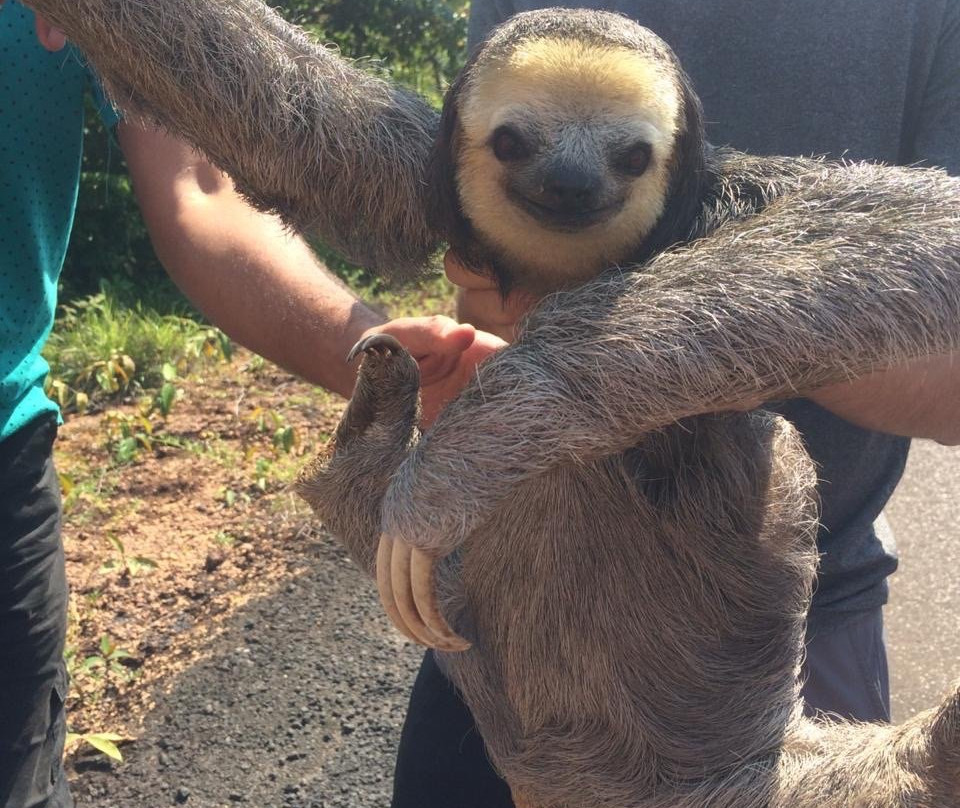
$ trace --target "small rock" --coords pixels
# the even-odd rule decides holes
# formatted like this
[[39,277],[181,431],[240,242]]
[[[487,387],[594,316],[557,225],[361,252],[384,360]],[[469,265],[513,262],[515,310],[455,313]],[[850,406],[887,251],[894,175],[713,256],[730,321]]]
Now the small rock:
[[214,572],[223,564],[226,559],[226,554],[220,550],[211,550],[207,555],[204,566],[204,570],[209,574]]

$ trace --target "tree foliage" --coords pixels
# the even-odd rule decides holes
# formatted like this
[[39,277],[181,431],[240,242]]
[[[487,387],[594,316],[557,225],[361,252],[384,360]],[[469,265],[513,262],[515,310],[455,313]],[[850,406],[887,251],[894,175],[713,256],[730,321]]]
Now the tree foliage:
[[466,26],[469,0],[325,0],[273,0],[273,4],[286,18],[310,27],[326,40],[339,46],[344,54],[353,58],[367,58],[379,60],[400,80],[409,84],[422,93],[433,96],[441,93],[446,82],[463,63],[466,45]]

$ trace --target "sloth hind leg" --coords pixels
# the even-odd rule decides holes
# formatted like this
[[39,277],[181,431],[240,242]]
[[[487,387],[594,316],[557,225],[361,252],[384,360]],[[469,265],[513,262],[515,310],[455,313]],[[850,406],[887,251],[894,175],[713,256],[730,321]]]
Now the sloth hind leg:
[[352,557],[368,575],[374,574],[380,530],[382,503],[393,474],[406,457],[418,437],[419,399],[419,372],[415,360],[394,338],[380,334],[361,340],[351,352],[349,359],[363,353],[353,396],[330,442],[301,473],[296,484],[297,493],[309,503],[328,529],[342,542]]

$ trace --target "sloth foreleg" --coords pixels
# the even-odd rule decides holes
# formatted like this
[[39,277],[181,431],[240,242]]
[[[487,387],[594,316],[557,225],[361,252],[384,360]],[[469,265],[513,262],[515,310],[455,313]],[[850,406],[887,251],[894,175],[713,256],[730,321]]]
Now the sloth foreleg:
[[259,0],[40,0],[29,5],[65,31],[95,68],[112,100],[130,117],[158,123],[205,154],[210,161],[233,178],[239,191],[259,208],[280,214],[288,224],[315,234],[356,262],[390,275],[421,269],[440,241],[426,219],[426,167],[438,124],[438,114],[421,98],[380,77],[365,72],[292,25]]
[[645,432],[693,414],[744,408],[744,404],[788,397],[923,356],[960,349],[960,181],[938,171],[858,165],[842,167],[810,162],[810,176],[763,212],[727,225],[685,248],[669,251],[631,272],[611,271],[582,287],[552,296],[532,314],[520,339],[480,367],[475,381],[439,418],[398,472],[384,505],[384,528],[437,557],[453,551],[517,486],[553,467],[618,453],[636,444]]
[[362,352],[364,356],[359,369],[354,393],[329,444],[323,452],[303,469],[296,484],[297,491],[311,506],[327,527],[344,545],[356,563],[371,577],[375,574],[377,548],[380,537],[383,498],[393,474],[405,458],[418,435],[417,424],[419,412],[419,371],[416,363],[394,338],[383,334],[360,341],[351,353],[351,358]]

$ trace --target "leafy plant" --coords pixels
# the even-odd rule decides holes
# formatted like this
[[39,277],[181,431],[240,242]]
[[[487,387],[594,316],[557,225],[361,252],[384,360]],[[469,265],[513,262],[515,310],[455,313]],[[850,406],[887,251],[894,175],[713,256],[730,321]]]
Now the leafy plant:
[[83,744],[88,744],[101,753],[119,762],[123,760],[122,755],[116,743],[124,740],[123,736],[110,732],[82,733],[67,732],[64,746],[68,750]]
[[153,401],[154,408],[160,412],[164,419],[168,416],[178,395],[178,390],[175,384],[178,377],[177,370],[173,364],[167,362],[163,364],[162,373],[164,381]]
[[345,54],[353,58],[376,59],[386,64],[396,78],[424,94],[438,98],[447,82],[464,61],[468,0],[274,0],[273,4],[288,18],[317,30],[324,38],[337,44]]
[[256,423],[259,432],[272,432],[272,444],[275,450],[289,454],[298,444],[297,434],[293,427],[287,424],[285,417],[275,410],[261,407],[256,407],[247,417]]
[[[119,570],[122,575],[133,577],[150,572],[156,569],[158,565],[153,559],[138,555],[128,555],[121,540],[112,535],[108,535],[107,539],[115,550],[115,556],[107,560],[100,568],[101,572],[111,572]],[[105,638],[101,638],[101,647],[103,647]]]
[[143,414],[128,414],[118,410],[111,410],[104,415],[101,423],[106,435],[106,445],[117,465],[125,465],[136,460],[142,450],[152,452],[154,447],[153,425],[148,416]]
[[261,491],[266,492],[271,466],[271,462],[266,458],[261,457],[256,460],[254,475],[254,485]]
[[137,677],[137,670],[128,663],[134,657],[127,650],[117,645],[109,635],[105,634],[100,637],[96,652],[80,656],[75,645],[68,646],[64,653],[65,664],[75,692],[80,700],[97,701],[103,694],[104,682],[115,681],[129,682]]
[[223,361],[232,358],[232,347],[228,339],[217,330],[182,315],[161,314],[137,304],[131,307],[123,305],[111,291],[102,291],[98,294],[63,305],[54,329],[44,349],[44,355],[52,369],[47,392],[64,408],[86,409],[91,398],[107,398],[136,389],[160,389],[173,378],[200,361]]

